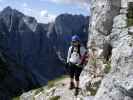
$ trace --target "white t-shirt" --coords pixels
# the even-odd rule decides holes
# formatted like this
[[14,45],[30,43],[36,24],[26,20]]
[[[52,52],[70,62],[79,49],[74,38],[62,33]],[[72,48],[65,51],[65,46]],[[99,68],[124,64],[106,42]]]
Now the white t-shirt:
[[[82,55],[83,57],[84,55],[86,51],[86,50],[82,45],[80,48],[80,54],[79,56],[78,49],[78,48],[70,46],[68,51],[67,62],[67,63],[70,62],[74,64],[78,64],[77,65],[81,63],[81,59]],[[73,47],[73,52],[71,54],[72,49]],[[81,54],[81,57],[80,56]]]

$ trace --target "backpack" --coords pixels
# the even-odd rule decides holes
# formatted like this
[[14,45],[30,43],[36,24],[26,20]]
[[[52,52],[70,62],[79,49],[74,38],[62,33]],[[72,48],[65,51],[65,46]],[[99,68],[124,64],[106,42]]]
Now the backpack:
[[[86,51],[82,58],[80,50],[80,44],[78,47],[78,53],[81,59],[81,65],[83,66],[87,65],[89,56],[87,52]],[[72,53],[73,53],[74,49],[73,45],[70,53],[70,58]]]
[[[78,52],[77,52],[79,55],[81,59],[80,47],[80,44],[78,47]],[[74,49],[73,45],[70,53],[70,58],[72,53],[73,53]]]
[[81,59],[81,65],[82,65],[86,66],[88,62],[89,56],[87,52],[85,52],[85,53]]

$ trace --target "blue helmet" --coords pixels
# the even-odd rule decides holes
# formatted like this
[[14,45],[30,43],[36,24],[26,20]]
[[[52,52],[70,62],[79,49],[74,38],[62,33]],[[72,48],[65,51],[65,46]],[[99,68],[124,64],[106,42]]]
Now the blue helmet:
[[74,35],[73,37],[72,35],[72,42],[76,41],[80,41],[80,39],[78,35]]

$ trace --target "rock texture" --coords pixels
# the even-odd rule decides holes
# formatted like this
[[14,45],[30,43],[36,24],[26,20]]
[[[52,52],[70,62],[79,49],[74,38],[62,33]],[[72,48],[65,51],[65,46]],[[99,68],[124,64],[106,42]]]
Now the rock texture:
[[83,90],[81,88],[80,90],[80,94],[78,96],[74,96],[74,90],[69,91],[71,90],[67,89],[69,88],[69,83],[68,85],[69,81],[69,78],[66,78],[62,79],[59,81],[54,82],[54,84],[51,88],[50,85],[49,85],[45,87],[40,88],[42,89],[38,89],[36,90],[30,91],[21,95],[20,98],[20,100],[93,100],[94,97],[93,96],[89,96],[85,95]]
[[[132,0],[128,1],[129,0],[96,0],[94,1],[92,0],[93,6],[93,10],[91,26],[91,32],[90,41],[91,41],[94,40],[96,41],[98,47],[102,48],[104,50],[105,49],[103,45],[107,42],[111,45],[112,49],[111,62],[111,70],[109,74],[105,76],[97,93],[94,99],[95,100],[133,100],[133,84],[132,86],[133,79],[132,81],[133,75],[133,67],[132,69],[133,63],[133,44],[132,27],[128,27],[127,24],[127,16],[128,2],[133,2]],[[113,15],[110,17],[106,15],[111,14]],[[101,16],[96,16],[100,13]],[[98,29],[101,29],[99,32]],[[89,46],[90,44],[90,42],[89,41]],[[107,26],[107,27],[104,26],[108,25]],[[115,9],[110,9],[113,8]]]
[[[66,54],[71,38],[72,34],[78,34],[82,36],[81,40],[83,40],[87,41],[88,31],[87,33],[88,23],[88,18],[79,15],[75,16],[67,14],[63,14],[57,17],[55,23],[51,23],[47,24],[38,23],[35,18],[28,16],[27,16],[16,10],[9,7],[7,7],[1,12],[0,13],[0,52],[4,57],[0,57],[0,59],[5,59],[8,64],[8,68],[7,68],[11,74],[6,75],[4,80],[3,81],[0,85],[1,89],[0,92],[5,92],[5,98],[14,94],[16,95],[19,91],[21,93],[30,89],[34,87],[34,86],[38,86],[46,84],[49,80],[54,78],[64,73],[64,69],[62,61],[63,58],[66,58]],[[0,99],[5,100],[7,99],[2,99],[2,97],[0,97]],[[74,18],[74,24],[72,21]],[[22,83],[23,84],[18,84],[18,83]],[[5,75],[4,72],[3,75]],[[5,69],[0,69],[3,70]]]

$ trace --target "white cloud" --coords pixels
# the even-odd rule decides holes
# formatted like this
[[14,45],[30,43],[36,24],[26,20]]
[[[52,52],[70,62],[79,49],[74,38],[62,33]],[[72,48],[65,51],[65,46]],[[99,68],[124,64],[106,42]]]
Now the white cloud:
[[56,16],[57,15],[49,14],[50,13],[46,10],[45,9],[40,11],[36,9],[31,8],[33,9],[31,9],[27,3],[23,3],[22,5],[23,9],[20,10],[25,14],[29,16],[35,17],[36,18],[38,22],[42,23],[46,23],[53,22],[55,20]]
[[41,18],[42,17],[44,17],[48,16],[48,14],[47,10],[42,10],[40,13]]
[[77,4],[81,6],[89,5],[90,1],[91,0],[49,0],[52,2],[56,3],[69,4]]
[[[44,9],[40,11],[36,9],[32,8],[32,10],[27,3],[23,3],[22,5],[23,9],[21,9],[25,14],[31,16],[35,17],[38,21],[39,22],[43,23],[47,23],[53,21],[54,21],[57,16],[58,15],[51,14],[45,9]],[[77,5],[83,9],[87,9],[88,10],[88,14],[90,14],[90,3],[89,5],[90,0],[47,0],[49,1],[54,3],[65,4],[69,4],[67,5],[72,4]],[[44,1],[45,3],[46,0],[41,0],[39,1]]]
[[[91,0],[48,0],[50,2],[56,3],[61,4],[59,3],[66,4],[78,4],[84,6],[85,5],[89,5]],[[44,1],[45,3],[46,0],[41,0],[39,1]]]
[[52,2],[59,3],[68,3],[66,4],[75,3],[81,3],[81,4],[85,3],[89,3],[91,1],[89,0],[51,0]]
[[2,11],[2,8],[0,6],[0,11]]
[[31,10],[32,12],[32,10],[27,3],[24,2],[22,5],[22,7],[24,11],[25,14],[26,12],[26,14],[30,12]]
[[46,22],[44,23],[53,22],[55,20],[56,16],[57,15],[49,14],[47,10],[42,10],[41,12],[40,10],[40,15],[38,16],[39,20],[39,22]]
[[22,6],[22,9],[20,9],[23,13],[29,16],[35,17],[36,18],[38,22],[43,23],[48,23],[54,21],[56,17],[56,15],[49,14],[49,13],[46,9],[40,10],[38,10],[34,8],[30,8],[30,4],[29,6],[25,1],[21,6]]
[[27,7],[29,5],[27,3],[23,3],[22,5],[23,7]]
[[[82,8],[83,9],[87,9],[89,14],[90,14],[91,10],[90,12],[90,0],[48,0],[51,2],[59,4],[75,4]],[[47,1],[45,0],[40,0],[43,1]]]

